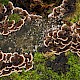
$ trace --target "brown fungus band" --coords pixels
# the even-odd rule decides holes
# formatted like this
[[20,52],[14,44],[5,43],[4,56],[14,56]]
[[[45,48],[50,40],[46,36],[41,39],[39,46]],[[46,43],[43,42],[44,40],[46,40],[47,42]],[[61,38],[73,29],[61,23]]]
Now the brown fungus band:
[[33,58],[31,53],[27,54],[29,53],[18,54],[17,52],[11,53],[3,53],[1,50],[0,53],[0,77],[9,75],[14,72],[21,72],[24,67],[25,71],[27,71],[33,68],[33,61],[32,63]]
[[79,54],[77,55],[80,56],[80,24],[79,23],[75,23],[72,25],[63,24],[60,28],[57,28],[48,32],[47,36],[44,38],[44,44],[45,46],[50,48],[51,50],[56,51],[56,53],[54,53],[58,55],[64,52],[66,52],[70,50],[71,52]]

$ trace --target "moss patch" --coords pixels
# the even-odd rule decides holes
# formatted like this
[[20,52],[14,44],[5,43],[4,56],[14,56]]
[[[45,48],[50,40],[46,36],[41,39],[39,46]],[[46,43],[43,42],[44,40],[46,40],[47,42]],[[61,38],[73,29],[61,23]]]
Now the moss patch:
[[1,3],[5,5],[7,5],[9,1],[10,0],[0,0],[0,4]]
[[13,14],[8,17],[10,23],[12,20],[15,20],[15,24],[16,23],[21,19],[20,15],[15,13],[16,14]]

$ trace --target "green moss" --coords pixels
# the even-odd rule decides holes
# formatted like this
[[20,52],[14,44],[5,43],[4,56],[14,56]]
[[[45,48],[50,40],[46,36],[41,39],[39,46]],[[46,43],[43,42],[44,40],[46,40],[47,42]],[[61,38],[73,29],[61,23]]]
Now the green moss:
[[20,15],[15,13],[16,14],[13,14],[8,17],[10,23],[12,20],[16,20],[15,21],[16,24],[20,19],[21,18]]
[[69,53],[68,58],[68,63],[69,65],[73,65],[78,64],[79,60],[79,57],[78,56],[73,54],[74,53],[68,52]]
[[73,54],[70,54],[68,57],[68,63],[70,66],[70,70],[71,71],[67,72],[66,77],[68,80],[72,80],[70,79],[75,80],[79,80],[80,78],[80,58],[77,56]]
[[80,13],[79,15],[75,15],[74,17],[69,19],[70,22],[75,23],[80,20]]
[[35,53],[34,60],[35,63],[40,63],[45,62],[45,59],[41,53]]
[[10,0],[0,0],[0,4],[1,3],[5,5],[7,5],[9,1]]

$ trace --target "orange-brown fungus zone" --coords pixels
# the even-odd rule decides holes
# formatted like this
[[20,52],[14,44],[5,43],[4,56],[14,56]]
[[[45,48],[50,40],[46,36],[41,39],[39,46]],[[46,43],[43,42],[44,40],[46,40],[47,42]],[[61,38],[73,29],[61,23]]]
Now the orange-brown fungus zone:
[[[41,18],[41,16],[35,15],[30,14],[32,15],[30,15],[27,11],[22,9],[23,8],[15,7],[14,7],[12,2],[9,1],[8,5],[5,6],[0,3],[0,35],[8,35],[10,33],[21,29],[21,28],[25,23],[26,21],[30,21],[33,17],[34,19],[37,18]],[[12,15],[13,14],[18,14],[20,17],[20,19],[16,24],[15,20],[10,21],[8,18],[11,14]]]
[[77,53],[78,56],[80,56],[80,22],[76,23],[75,23],[71,25],[65,24],[64,24],[59,28],[57,28],[48,32],[48,33],[44,39],[44,44],[45,46],[50,48],[52,50],[56,52],[55,54],[59,55],[60,54],[64,52],[66,52],[70,50],[71,52],[76,53]]
[[5,76],[7,76],[14,72],[22,72],[23,67],[25,70],[26,71],[27,71],[33,68],[33,61],[32,63],[33,58],[31,53],[27,54],[29,53],[18,54],[17,52],[11,53],[3,53],[1,50],[0,53],[0,77]]

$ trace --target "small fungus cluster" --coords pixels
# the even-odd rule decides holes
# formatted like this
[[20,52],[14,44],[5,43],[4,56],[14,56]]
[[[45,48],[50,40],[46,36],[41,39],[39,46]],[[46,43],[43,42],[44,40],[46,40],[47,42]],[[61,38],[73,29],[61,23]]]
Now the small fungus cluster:
[[63,17],[67,14],[66,13],[72,12],[74,9],[74,7],[76,0],[63,0],[62,3],[61,5],[60,3],[60,6],[53,8],[52,14],[51,12],[48,16],[50,18],[53,17],[51,18]]
[[11,53],[3,53],[1,50],[0,52],[0,77],[5,76],[7,76],[14,72],[21,72],[23,68],[27,71],[31,69],[32,69],[33,65],[32,58],[33,60],[32,54],[31,53],[27,54],[29,53],[18,54],[17,52]]
[[68,24],[64,24],[60,27],[53,30],[51,30],[49,31],[44,39],[44,44],[47,48],[48,47],[53,51],[55,51],[55,54],[59,55],[59,54],[69,51],[69,50],[74,53],[77,53],[78,56],[80,56],[80,22],[76,23],[75,23],[71,25]]
[[[37,18],[41,18],[41,16],[29,14],[26,10],[22,10],[24,9],[18,7],[14,7],[12,2],[9,1],[8,5],[6,5],[4,6],[1,2],[0,5],[0,34],[4,35],[8,35],[10,33],[21,29],[21,28],[24,24],[26,21],[30,21],[32,19]],[[9,17],[14,14],[18,14],[20,17],[20,19],[16,24],[15,20],[10,20]],[[17,17],[16,16],[16,18],[17,18]]]

